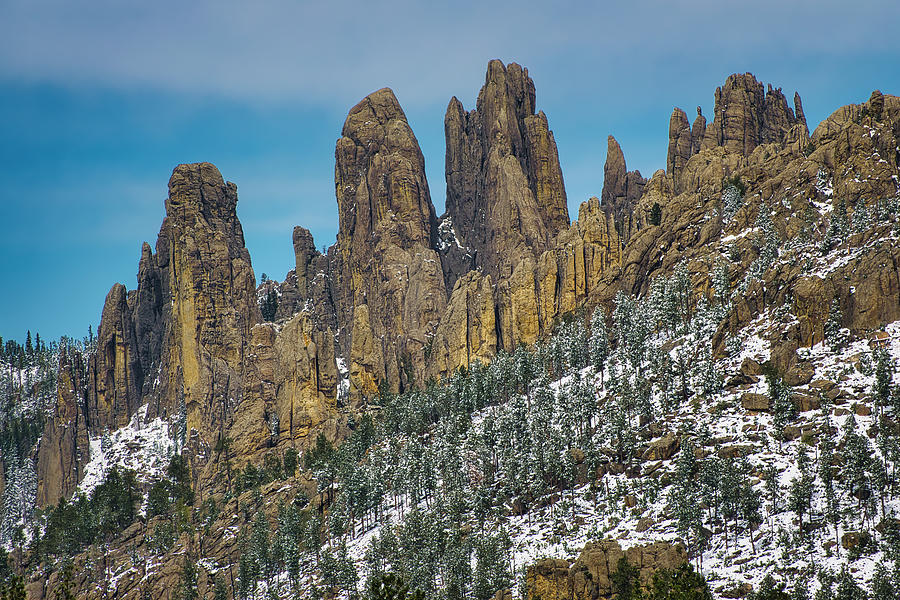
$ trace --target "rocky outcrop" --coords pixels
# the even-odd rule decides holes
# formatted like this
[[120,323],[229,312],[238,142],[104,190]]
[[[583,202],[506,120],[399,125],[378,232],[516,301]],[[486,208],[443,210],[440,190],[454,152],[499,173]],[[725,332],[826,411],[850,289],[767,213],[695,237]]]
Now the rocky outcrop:
[[[767,90],[751,73],[729,75],[724,85],[715,91],[714,121],[707,128],[700,150],[722,145],[727,151],[748,157],[759,144],[782,143],[789,130],[796,124],[807,125],[788,107],[786,99],[780,89],[769,85]],[[795,95],[795,106],[800,106],[799,95]]]
[[38,474],[36,504],[40,507],[56,504],[62,498],[68,498],[76,489],[84,473],[84,468],[90,458],[87,383],[83,377],[86,371],[82,353],[64,349],[60,351],[57,387],[57,400],[54,412],[48,420],[38,446],[36,469]]
[[689,168],[687,163],[702,150],[724,149],[725,153],[744,158],[748,158],[759,145],[794,143],[797,154],[807,148],[808,132],[799,94],[794,95],[794,110],[790,109],[782,91],[769,85],[767,89],[750,73],[730,75],[724,85],[715,91],[714,121],[708,126],[699,106],[693,125],[689,124],[686,114],[679,108],[675,108],[670,119],[667,172],[672,179],[673,190],[676,195],[688,191],[696,191],[697,167]]
[[457,98],[451,99],[445,115],[447,197],[446,206],[458,236],[474,255],[475,264],[495,277],[509,277],[518,261],[527,256],[535,259],[550,246],[552,238],[569,225],[566,195],[556,145],[545,115],[535,112],[535,88],[527,70],[515,63],[506,65],[495,59],[489,63],[485,83],[478,96],[476,109],[467,113]]
[[628,235],[633,227],[633,216],[635,206],[643,194],[647,180],[642,177],[639,171],[628,171],[621,147],[613,136],[608,136],[608,147],[606,161],[604,167],[604,181],[601,196],[601,203],[607,214],[611,216],[617,231],[623,243],[627,242]]
[[[701,106],[697,106],[697,115],[691,128],[691,155],[698,153],[703,140],[705,136],[707,122],[705,117],[702,114]],[[799,95],[795,94],[795,101],[799,102]]]
[[448,376],[457,368],[478,361],[487,363],[497,350],[498,346],[494,293],[490,276],[471,271],[457,281],[449,300],[446,311],[428,347],[428,373],[430,377],[438,378]]
[[545,559],[528,568],[526,576],[527,596],[529,600],[593,600],[612,597],[613,591],[611,576],[616,570],[620,559],[624,557],[632,566],[638,567],[640,584],[646,586],[652,582],[653,573],[661,569],[674,569],[687,561],[687,554],[680,544],[674,545],[664,542],[656,542],[648,545],[632,547],[624,551],[616,541],[606,540],[588,543],[574,563],[559,559]]
[[685,165],[693,153],[692,130],[686,114],[682,109],[676,107],[671,115],[669,125],[669,141],[667,157],[667,172],[671,174],[675,183],[675,190],[679,189],[678,181]]
[[811,137],[811,143],[815,150],[809,157],[824,165],[824,171],[831,177],[834,198],[843,198],[849,208],[861,199],[867,202],[892,197],[897,193],[897,183],[893,178],[897,173],[900,157],[897,148],[900,144],[900,96],[885,96],[876,90],[866,103],[845,106],[835,111],[816,128]]
[[491,276],[473,271],[458,280],[430,345],[428,375],[434,377],[445,376],[475,360],[485,360],[499,349],[514,350],[520,343],[531,344],[552,328],[560,316],[575,310],[585,303],[592,292],[620,268],[622,260],[622,246],[612,218],[602,209],[600,201],[595,197],[581,205],[578,220],[556,237],[554,249],[543,252],[537,260],[527,256],[520,260],[511,274],[494,285]]
[[343,349],[350,362],[351,392],[354,396],[373,396],[380,381],[385,381],[395,390],[407,388],[422,380],[425,348],[446,305],[446,294],[441,259],[435,248],[437,237],[436,220],[425,174],[424,160],[415,137],[392,91],[386,88],[370,95],[350,110],[336,147],[335,183],[339,214],[339,228],[336,252],[340,268],[333,272],[337,280],[337,314],[349,337],[343,341]]
[[[622,263],[622,244],[612,220],[602,208],[596,196],[580,205],[578,219],[567,232],[559,236],[556,249],[551,253],[552,261],[547,261],[548,255],[542,257],[539,273],[544,325],[548,330],[555,318],[578,308],[601,282],[619,269]],[[552,299],[555,303],[550,305]]]
[[[243,376],[248,364],[247,347],[252,326],[260,320],[255,293],[255,279],[235,209],[237,200],[236,186],[223,180],[218,170],[209,163],[176,166],[170,181],[165,216],[154,253],[146,242],[142,247],[137,289],[129,292],[120,284],[114,285],[107,296],[97,336],[97,350],[89,361],[87,382],[63,385],[72,372],[64,370],[58,405],[39,449],[38,478],[45,482],[39,495],[41,502],[56,502],[59,496],[71,493],[81,475],[80,466],[89,460],[87,436],[126,425],[141,404],[148,404],[147,419],[174,414],[185,407],[188,429],[201,444],[211,444],[243,395]],[[77,393],[84,393],[83,403]]]
[[230,428],[234,454],[244,461],[260,462],[260,455],[273,449],[283,450],[291,446],[303,447],[313,430],[335,417],[339,377],[335,355],[334,332],[329,328],[319,329],[310,311],[301,311],[282,324],[262,323],[253,327],[250,339],[244,401],[236,409]]
[[[295,268],[288,272],[284,281],[277,285],[279,293],[276,321],[287,320],[302,310],[310,313],[314,322],[323,328],[337,329],[334,298],[335,290],[332,284],[334,279],[330,262],[331,257],[318,251],[311,233],[305,228],[298,226],[293,229],[292,239],[295,259]],[[263,292],[261,283],[258,295]]]
[[125,286],[117,283],[112,288],[106,298],[97,335],[97,349],[92,362],[92,401],[90,407],[90,421],[96,430],[114,430],[126,424],[135,410],[141,405],[144,373],[139,354],[132,312],[128,305]]

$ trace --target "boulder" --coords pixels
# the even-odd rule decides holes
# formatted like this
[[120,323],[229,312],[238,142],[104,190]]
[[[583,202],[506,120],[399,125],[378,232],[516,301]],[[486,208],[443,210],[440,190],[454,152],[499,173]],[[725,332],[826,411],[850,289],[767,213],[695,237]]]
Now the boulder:
[[741,406],[746,410],[753,412],[764,412],[770,410],[770,400],[768,396],[764,394],[745,392],[741,397]]
[[669,434],[661,438],[655,440],[651,442],[648,448],[643,455],[643,460],[667,460],[674,456],[680,446],[680,441],[678,437],[673,434]]

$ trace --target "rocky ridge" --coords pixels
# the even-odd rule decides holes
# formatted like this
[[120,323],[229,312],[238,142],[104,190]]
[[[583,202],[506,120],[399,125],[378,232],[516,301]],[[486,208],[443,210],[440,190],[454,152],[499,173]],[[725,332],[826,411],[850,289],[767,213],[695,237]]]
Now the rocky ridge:
[[[741,234],[767,211],[781,239],[824,235],[805,214],[830,214],[838,197],[851,207],[850,216],[875,199],[896,197],[900,141],[900,99],[875,92],[868,102],[839,109],[809,134],[798,94],[792,111],[782,93],[748,75],[733,75],[716,91],[714,117],[709,125],[699,111],[692,127],[683,111],[676,109],[670,123],[667,169],[647,180],[626,168],[624,153],[611,135],[602,195],[581,204],[577,221],[570,223],[556,146],[545,115],[535,112],[535,86],[524,68],[491,61],[475,110],[467,113],[454,97],[447,109],[447,216],[436,218],[418,144],[392,91],[377,90],[351,109],[336,145],[335,183],[340,225],[337,242],[326,254],[318,253],[308,230],[294,229],[295,268],[277,288],[281,298],[274,324],[261,321],[253,271],[235,210],[237,190],[210,164],[180,165],[173,173],[156,250],[144,243],[135,291],[116,283],[106,297],[96,351],[82,380],[73,366],[61,365],[59,401],[38,449],[39,505],[51,504],[73,492],[90,456],[89,439],[127,424],[140,406],[148,405],[147,418],[185,416],[186,446],[209,494],[219,485],[220,457],[211,450],[218,439],[232,438],[237,465],[292,446],[306,447],[320,431],[337,440],[346,434],[347,416],[362,410],[384,384],[395,393],[450,374],[458,368],[541,338],[566,314],[598,305],[611,306],[616,292],[645,293],[653,278],[684,264],[696,288],[710,290],[714,267],[723,256],[734,256],[733,281],[757,265],[764,248],[755,237]],[[750,282],[715,336],[719,346],[771,307],[787,305],[798,318],[774,343],[785,370],[803,371],[797,349],[821,342],[832,298],[842,307],[843,325],[855,333],[869,332],[900,319],[900,265],[891,237],[869,232],[854,239],[844,261],[824,261],[816,273],[783,263]],[[730,220],[720,210],[726,177],[735,176],[747,186],[744,203]],[[455,243],[442,243],[442,224],[449,224]],[[660,208],[659,225],[649,222],[654,204]]]

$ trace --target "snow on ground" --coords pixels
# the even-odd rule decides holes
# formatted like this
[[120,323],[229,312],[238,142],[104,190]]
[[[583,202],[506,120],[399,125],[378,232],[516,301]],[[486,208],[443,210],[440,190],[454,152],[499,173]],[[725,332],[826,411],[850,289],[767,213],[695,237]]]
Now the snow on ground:
[[175,442],[169,437],[169,424],[160,417],[145,423],[148,404],[137,410],[128,425],[110,433],[90,438],[90,461],[85,468],[85,475],[78,487],[78,491],[88,495],[102,482],[110,469],[115,465],[120,469],[130,469],[135,471],[139,482],[148,482],[162,476],[175,450]]
[[[718,597],[742,584],[749,584],[756,588],[768,572],[799,573],[827,567],[837,573],[848,561],[848,552],[840,548],[840,540],[845,532],[871,528],[871,519],[863,524],[845,498],[846,515],[835,534],[831,528],[802,540],[797,537],[796,515],[786,509],[786,495],[792,481],[799,476],[796,458],[802,439],[778,443],[766,433],[774,431],[772,414],[748,412],[741,407],[740,398],[744,392],[766,393],[766,383],[762,377],[757,383],[720,393],[700,407],[688,404],[666,418],[669,431],[690,432],[712,440],[711,451],[742,449],[743,457],[752,468],[751,483],[762,499],[769,497],[762,474],[766,467],[775,467],[782,492],[782,505],[773,514],[764,500],[764,523],[751,536],[745,531],[725,536],[719,531],[695,563],[703,572]],[[516,573],[542,558],[576,559],[587,542],[615,538],[625,548],[659,541],[682,542],[668,507],[667,488],[659,482],[675,471],[674,459],[643,463],[643,472],[655,471],[654,478],[607,474],[601,485],[606,489],[597,496],[588,484],[559,494],[558,500],[519,516],[501,517],[500,524],[512,538],[512,564]],[[799,351],[802,359],[815,363],[815,378],[837,382],[842,390],[861,399],[871,392],[874,376],[857,368],[860,356],[871,354],[871,341],[860,338],[836,353],[823,343]],[[776,317],[766,312],[741,331],[742,349],[722,364],[723,371],[734,374],[746,358],[762,362],[769,359],[769,344],[764,335]],[[855,418],[859,432],[866,432],[876,420],[873,415],[857,415],[848,410],[853,400],[844,400],[835,414],[815,410],[800,414],[793,424],[805,430],[830,423],[839,437],[848,419]],[[361,575],[365,575],[365,553],[380,530],[377,526],[350,536],[347,547]],[[885,558],[879,549],[849,560],[849,570],[856,580],[866,585],[871,579],[876,564]],[[886,325],[887,348],[896,365],[900,363],[900,321]],[[398,511],[390,507],[384,522],[397,524],[411,508],[404,497]],[[813,498],[813,511],[821,514],[825,499],[821,488],[817,488]],[[900,514],[900,497],[886,503],[886,514]],[[471,415],[476,428],[493,406]],[[550,386],[556,391],[566,384],[559,379]],[[808,450],[814,462],[817,451],[814,447]],[[814,577],[810,582],[812,589],[818,585]],[[783,542],[792,539],[790,550]],[[804,392],[801,385],[793,391]],[[589,367],[582,375],[591,375]]]
[[349,396],[350,390],[349,370],[347,364],[346,359],[339,357],[336,360],[336,364],[339,376],[336,393],[336,398],[342,401],[346,400]]

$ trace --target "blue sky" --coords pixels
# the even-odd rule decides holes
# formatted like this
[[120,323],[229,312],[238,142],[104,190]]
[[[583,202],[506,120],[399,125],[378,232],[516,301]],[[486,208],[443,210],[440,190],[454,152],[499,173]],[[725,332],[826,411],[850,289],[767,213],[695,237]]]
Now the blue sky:
[[332,152],[347,110],[369,92],[387,85],[394,89],[422,146],[432,197],[440,214],[444,201],[444,109],[453,94],[471,109],[491,57],[527,66],[537,86],[537,106],[547,114],[557,140],[573,219],[581,201],[600,193],[607,134],[617,136],[629,165],[647,176],[665,165],[668,120],[673,106],[683,107],[692,118],[697,104],[711,115],[714,89],[731,73],[748,71],[792,94],[799,90],[811,128],[841,104],[865,101],[873,89],[900,94],[900,3],[892,1],[731,1],[543,2],[247,2],[232,0],[179,2],[0,0],[0,300],[0,337],[22,339],[27,328],[47,338],[81,334],[98,323],[104,297],[114,281],[134,288],[142,241],[156,242],[170,170],[179,162],[211,161],[239,188],[238,210],[257,276],[264,272],[279,279],[292,267],[291,230],[297,223],[309,227],[320,247],[334,242],[337,224]]

